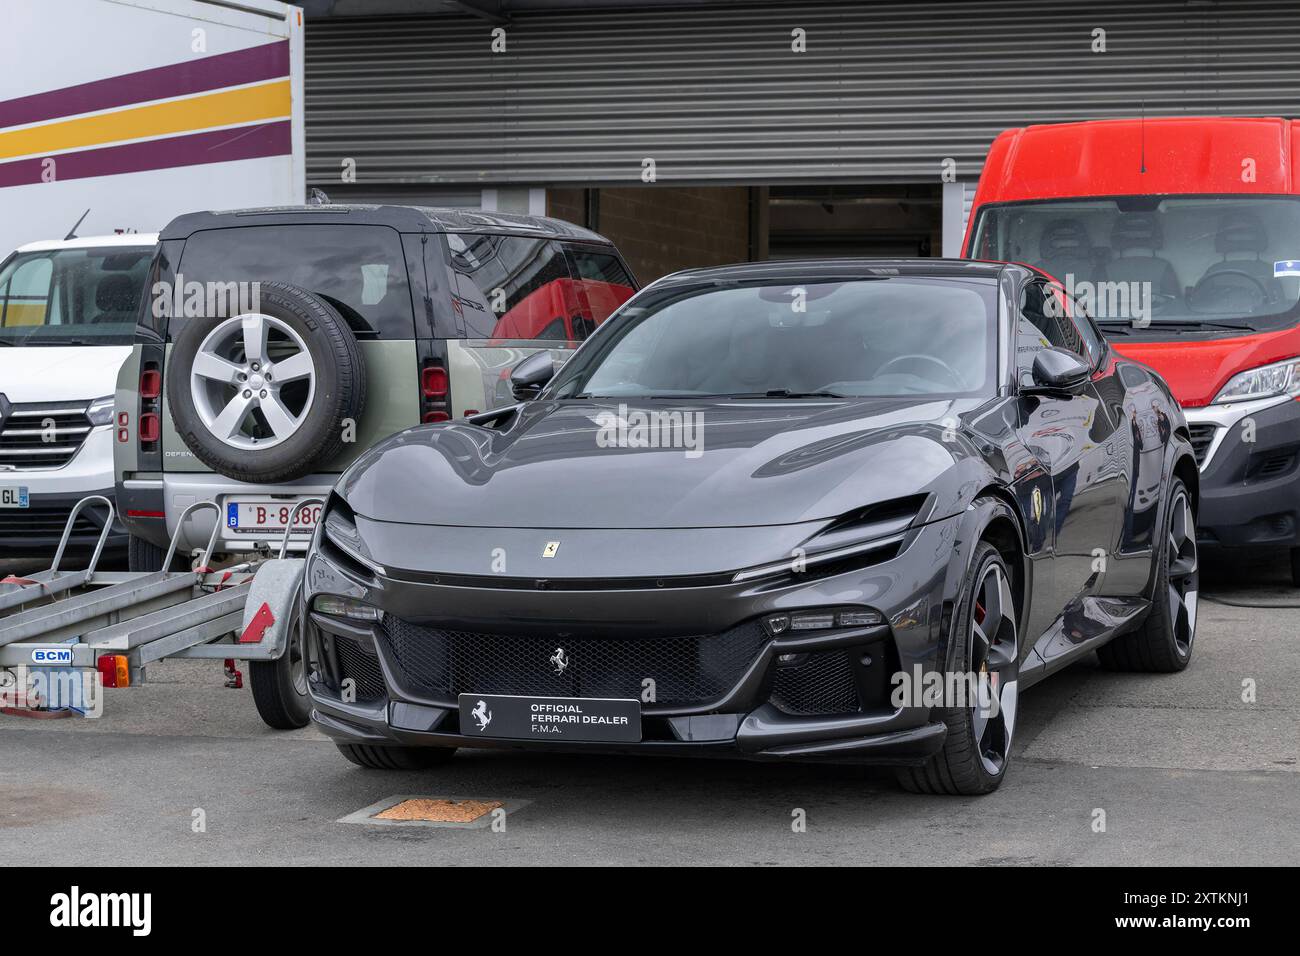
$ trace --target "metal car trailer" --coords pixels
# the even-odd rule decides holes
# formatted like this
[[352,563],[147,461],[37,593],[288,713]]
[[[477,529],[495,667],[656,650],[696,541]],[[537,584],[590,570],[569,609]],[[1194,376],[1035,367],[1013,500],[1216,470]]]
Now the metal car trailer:
[[[294,518],[302,507],[324,503],[319,497],[296,502],[275,559],[259,553],[240,563],[214,571],[210,566],[221,525],[219,518],[194,570],[114,573],[97,569],[112,524],[115,508],[104,495],[81,499],[70,513],[51,567],[29,577],[0,579],[0,694],[11,707],[70,709],[94,717],[102,705],[91,708],[76,688],[133,686],[143,681],[147,664],[169,658],[228,660],[228,675],[234,660],[276,661],[287,652],[305,559],[286,557]],[[107,507],[108,516],[86,568],[73,571],[61,567],[77,516],[91,504]],[[185,519],[204,507],[221,511],[213,501],[197,501],[180,514],[162,568],[170,568]]]

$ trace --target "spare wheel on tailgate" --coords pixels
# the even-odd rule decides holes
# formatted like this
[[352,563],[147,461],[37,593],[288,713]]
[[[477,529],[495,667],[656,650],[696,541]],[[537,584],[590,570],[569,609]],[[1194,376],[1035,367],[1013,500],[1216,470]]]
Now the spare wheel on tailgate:
[[356,422],[364,406],[366,389],[365,367],[356,338],[337,309],[322,297],[282,282],[262,282],[256,311],[186,322],[175,338],[167,365],[167,394],[177,433],[200,461],[226,476],[246,482],[282,482],[301,477],[342,450],[347,421]]

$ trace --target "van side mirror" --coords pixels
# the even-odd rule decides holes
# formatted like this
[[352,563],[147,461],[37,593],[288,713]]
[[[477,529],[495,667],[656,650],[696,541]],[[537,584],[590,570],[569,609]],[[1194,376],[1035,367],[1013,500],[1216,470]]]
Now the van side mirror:
[[554,361],[548,349],[530,355],[515,366],[510,375],[511,392],[516,401],[529,401],[536,398],[555,373]]
[[1058,348],[1045,348],[1036,353],[1031,372],[1033,385],[1021,392],[1035,393],[1048,392],[1062,392],[1073,393],[1079,391],[1089,380],[1092,370],[1081,357],[1070,351]]

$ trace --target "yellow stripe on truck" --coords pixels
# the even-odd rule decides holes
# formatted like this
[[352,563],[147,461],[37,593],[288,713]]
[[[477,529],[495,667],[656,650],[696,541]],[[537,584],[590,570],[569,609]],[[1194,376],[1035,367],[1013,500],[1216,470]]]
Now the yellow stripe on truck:
[[286,79],[234,90],[229,90],[22,129],[0,134],[0,159],[34,155],[43,155],[119,141],[144,139],[216,127],[289,117],[291,112],[290,82]]

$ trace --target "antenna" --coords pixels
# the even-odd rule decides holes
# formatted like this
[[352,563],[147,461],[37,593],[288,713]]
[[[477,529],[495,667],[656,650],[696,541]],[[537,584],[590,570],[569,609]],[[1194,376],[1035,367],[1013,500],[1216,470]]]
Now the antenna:
[[72,228],[64,238],[64,242],[76,238],[76,231],[89,213],[90,209],[88,208],[77,221]]
[[1140,127],[1140,173],[1145,174],[1147,170],[1145,163],[1145,99],[1141,100]]

